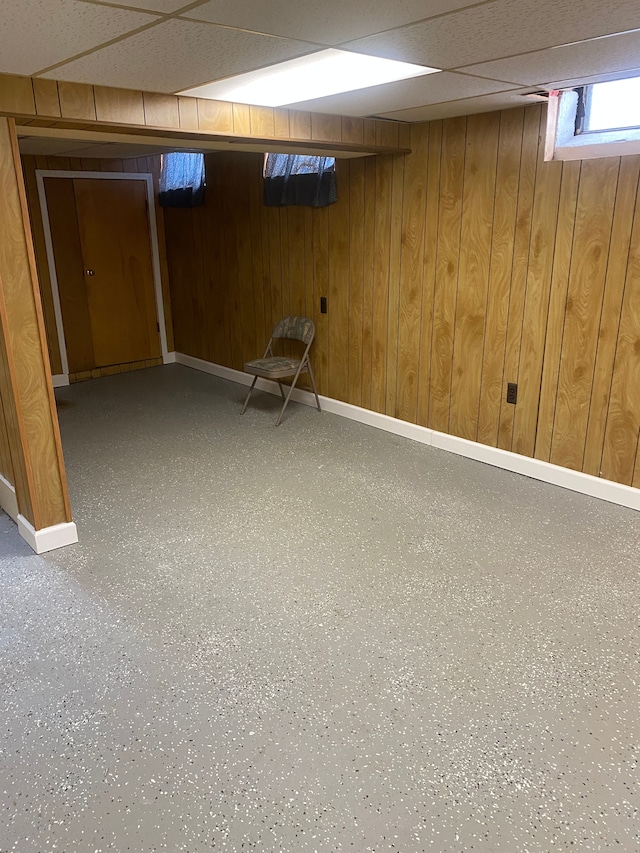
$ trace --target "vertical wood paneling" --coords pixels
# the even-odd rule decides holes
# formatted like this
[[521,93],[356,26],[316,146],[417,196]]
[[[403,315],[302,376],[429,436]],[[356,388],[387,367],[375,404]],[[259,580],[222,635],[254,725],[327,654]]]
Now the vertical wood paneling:
[[26,194],[22,177],[15,125],[12,119],[0,118],[0,194],[3,200],[0,210],[0,392],[7,430],[8,450],[11,457],[19,511],[37,530],[71,520],[65,472],[45,338],[45,331],[38,285],[34,250],[29,227]]
[[93,86],[96,112],[96,120],[101,121],[145,125],[145,116],[142,92],[108,87]]
[[547,326],[535,452],[536,457],[549,462],[557,399],[560,356],[562,348],[567,292],[569,284],[581,163],[576,161],[563,164],[555,250]]
[[93,87],[87,84],[62,82],[58,83],[59,99],[61,114],[69,118],[77,119],[96,120],[96,108]]
[[57,85],[56,81],[36,77],[33,81],[33,89],[37,114],[51,116],[60,116],[61,112]]
[[[329,250],[329,214],[327,209],[312,210],[313,222],[312,247],[313,259],[314,290],[315,304],[319,306],[321,297],[329,294],[329,264],[328,260]],[[317,383],[320,393],[327,393],[329,368],[329,335],[328,320],[329,314],[320,314],[318,307],[318,312],[315,316],[316,326],[316,338],[314,346],[314,369]],[[333,310],[329,301],[328,312]]]
[[387,360],[389,293],[391,208],[393,173],[393,164],[391,156],[378,157],[376,172],[376,202],[374,210],[374,253],[373,276],[371,408],[375,411],[384,413],[386,404]]
[[422,312],[424,253],[429,127],[425,124],[417,124],[411,128],[411,143],[412,153],[406,160],[404,175],[404,202],[402,208],[401,258],[398,331],[397,392],[395,416],[415,423],[417,416],[419,357],[420,351],[416,344],[420,339]]
[[179,125],[182,130],[193,130],[198,129],[198,114],[197,99],[193,98],[178,96]]
[[418,424],[425,426],[429,421],[429,408],[431,381],[431,360],[437,253],[437,237],[439,226],[439,204],[441,165],[442,121],[430,123],[429,130],[429,141],[427,167],[427,187],[423,266],[423,284],[419,355],[418,396]]
[[35,114],[35,105],[34,92],[31,78],[27,77],[8,75],[0,75],[0,110],[18,115],[22,114],[31,115]]
[[41,292],[49,356],[53,373],[62,373],[62,368],[57,329],[55,319],[52,290],[49,285],[50,274],[45,242],[44,232],[40,210],[35,171],[36,165],[35,158],[26,156],[23,160],[23,168],[36,260],[37,269]]
[[614,217],[608,257],[607,273],[598,339],[598,344],[583,468],[586,473],[599,476],[603,449],[604,434],[609,403],[614,362],[619,326],[634,215],[640,172],[640,156],[626,156],[621,159]]
[[179,119],[178,98],[174,95],[168,95],[144,92],[143,95],[143,102],[145,122],[148,125],[163,127],[175,127],[179,126]]
[[275,121],[273,108],[268,107],[250,106],[250,125],[252,134],[258,136],[274,136],[275,132]]
[[502,392],[509,304],[522,147],[524,108],[501,112],[498,149],[490,265],[482,364],[480,403],[478,419],[477,440],[483,443],[495,446],[498,440],[499,417]]
[[255,315],[256,307],[253,288],[252,251],[252,240],[251,227],[244,227],[246,223],[244,217],[250,217],[252,172],[242,168],[242,164],[235,158],[230,158],[233,162],[231,174],[237,193],[234,209],[234,228],[236,236],[236,248],[238,259],[238,299],[239,313],[238,322],[240,330],[242,364],[256,356],[257,348],[263,344],[257,340]]
[[512,450],[530,456],[534,453],[544,349],[555,244],[562,164],[558,162],[543,162],[543,127],[541,126],[538,150],[538,162],[532,219],[532,227],[527,276],[526,292],[518,373],[519,399],[515,414]]
[[374,213],[377,205],[376,192],[376,173],[378,165],[378,158],[366,158],[365,163],[365,199],[364,244],[363,295],[362,352],[362,372],[361,405],[366,408],[371,408],[372,368],[373,334],[373,293],[374,271],[375,219]]
[[390,229],[389,276],[388,328],[387,337],[386,396],[385,413],[391,416],[396,416],[398,339],[399,319],[400,260],[401,252],[404,164],[404,158],[394,157],[393,163]]
[[363,144],[364,140],[364,126],[363,119],[359,118],[343,116],[341,120],[342,128],[341,136],[343,142],[352,142],[360,144]]
[[572,255],[564,327],[550,462],[578,470],[582,467],[597,347],[614,204],[620,163],[618,158],[583,161],[577,204]]
[[234,104],[232,105],[233,121],[233,132],[237,134],[251,134],[251,127],[250,106],[243,104]]
[[311,113],[311,134],[312,138],[320,138],[337,142],[341,141],[342,127],[340,116]]
[[305,140],[311,138],[311,114],[308,112],[292,110],[289,114],[289,118],[290,134],[292,139]]
[[261,169],[262,158],[258,155],[249,170],[249,209],[251,244],[250,250],[251,264],[251,279],[253,295],[256,348],[255,352],[262,355],[270,331],[265,326],[265,282],[263,274],[263,253],[262,238],[260,184],[259,177]]
[[233,132],[234,126],[233,108],[231,103],[204,99],[197,99],[197,121],[198,129],[204,131]]
[[353,159],[348,162],[350,195],[349,200],[350,207],[349,222],[350,226],[349,241],[349,277],[350,283],[348,313],[349,386],[348,398],[351,402],[356,401],[360,405],[362,390],[362,378],[363,346],[362,339],[364,272],[364,246],[365,242],[364,229],[365,207],[365,161],[361,159]]
[[442,146],[440,169],[440,184],[436,271],[434,303],[429,414],[429,426],[439,431],[448,432],[451,397],[451,379],[460,251],[460,241],[466,141],[466,117],[443,121]]
[[528,260],[531,237],[531,224],[538,157],[538,145],[542,113],[539,107],[526,109],[525,113],[516,220],[506,343],[498,438],[498,447],[511,451],[513,436],[513,427],[516,407],[505,402],[507,382],[517,382],[522,330],[522,321],[524,309]]
[[494,208],[499,124],[499,115],[494,113],[469,117],[467,121],[467,142],[460,247],[458,299],[456,309],[452,372],[449,432],[474,441],[477,434],[485,323],[490,257],[487,247],[491,245]]
[[[167,236],[174,300],[177,348],[189,344],[191,353],[237,367],[253,345],[258,355],[274,323],[287,311],[305,311],[318,325],[313,357],[319,391],[339,399],[493,445],[578,467],[631,484],[639,479],[640,304],[640,228],[637,209],[640,158],[560,164],[543,162],[540,132],[544,125],[544,111],[537,105],[496,114],[459,118],[402,128],[402,140],[409,132],[412,153],[338,162],[338,203],[326,209],[272,209],[261,204],[261,162],[254,154],[213,155],[206,219],[197,211],[180,211],[170,218]],[[371,140],[377,125],[368,120],[342,123],[342,134]],[[309,113],[290,114],[292,136],[311,132]],[[517,406],[505,403],[506,382],[519,382]],[[319,314],[319,297],[328,296],[328,315]]]
[[636,205],[617,346],[605,434],[601,473],[604,477],[630,485],[633,479],[638,449],[637,440],[640,423],[640,331],[640,206],[637,200]]
[[349,396],[349,283],[349,172],[348,163],[344,161],[337,164],[337,179],[341,187],[339,200],[332,208],[332,214],[329,220],[329,290],[328,302],[330,367],[328,388],[329,396],[342,400],[347,401]]
[[290,137],[290,118],[288,110],[281,108],[276,108],[273,110],[274,116],[274,125],[275,135],[279,137]]

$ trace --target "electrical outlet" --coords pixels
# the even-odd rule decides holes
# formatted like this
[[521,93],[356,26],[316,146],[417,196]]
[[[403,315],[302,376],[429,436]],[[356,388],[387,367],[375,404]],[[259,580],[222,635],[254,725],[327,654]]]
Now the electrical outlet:
[[517,383],[508,383],[507,388],[506,398],[506,402],[515,405],[517,402],[517,394],[518,388]]
[[321,296],[323,297],[320,297],[320,311],[323,315],[327,313],[327,299],[325,296]]

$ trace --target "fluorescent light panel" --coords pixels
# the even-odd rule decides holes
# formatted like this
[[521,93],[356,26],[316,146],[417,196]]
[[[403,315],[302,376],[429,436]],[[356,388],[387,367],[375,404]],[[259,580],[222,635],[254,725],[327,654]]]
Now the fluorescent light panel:
[[239,75],[186,90],[178,94],[218,100],[274,107],[287,105],[434,73],[439,69],[334,49],[329,49],[291,60],[269,67]]

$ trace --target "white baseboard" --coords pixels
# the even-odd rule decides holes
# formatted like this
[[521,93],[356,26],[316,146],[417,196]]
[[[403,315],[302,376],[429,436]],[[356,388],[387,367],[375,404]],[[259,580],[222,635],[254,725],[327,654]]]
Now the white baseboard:
[[[600,478],[532,458],[437,431],[327,397],[319,396],[323,410],[429,445],[442,450],[603,500],[640,511],[640,489]],[[184,354],[175,352],[175,362],[247,386],[251,384],[253,377],[243,372]],[[311,392],[295,389],[292,395],[292,400],[315,407],[315,398]],[[255,385],[259,389],[280,397],[277,383],[260,378]]]
[[173,352],[168,352],[163,354],[163,364],[176,363],[176,351],[171,351]]
[[18,514],[17,521],[19,533],[36,553],[40,554],[78,542],[77,526],[72,522],[64,523],[37,530],[31,524],[24,516]]
[[19,514],[15,488],[1,473],[0,475],[0,506],[16,523]]
[[68,386],[70,383],[68,374],[52,374],[53,386],[54,388]]

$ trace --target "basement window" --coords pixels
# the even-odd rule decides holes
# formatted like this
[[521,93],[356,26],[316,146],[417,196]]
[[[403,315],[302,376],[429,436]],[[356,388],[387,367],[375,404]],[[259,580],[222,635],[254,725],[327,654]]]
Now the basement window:
[[640,129],[640,77],[624,79],[593,84],[582,89],[583,111],[583,132],[623,131],[630,128]]
[[337,191],[335,171],[335,157],[273,153],[266,153],[263,172],[264,182],[264,205],[277,207],[296,206],[325,207],[337,201]]
[[159,194],[159,202],[162,207],[190,208],[202,205],[204,201],[205,175],[204,155],[200,153],[172,152],[161,155],[161,168]]
[[592,84],[570,90],[550,92],[545,155],[545,160],[571,160],[624,155],[640,153],[640,77],[635,77]]

